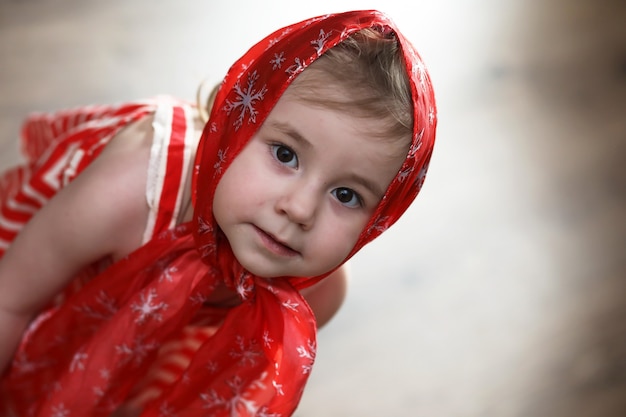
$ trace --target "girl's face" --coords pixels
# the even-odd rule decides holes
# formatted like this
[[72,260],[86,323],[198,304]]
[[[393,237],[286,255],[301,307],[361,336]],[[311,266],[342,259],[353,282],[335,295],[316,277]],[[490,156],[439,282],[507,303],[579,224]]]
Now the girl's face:
[[352,249],[391,181],[398,171],[404,159],[397,142],[374,137],[367,133],[375,131],[379,121],[353,117],[344,113],[310,105],[294,97],[287,89],[262,126],[225,172],[216,189],[213,206],[216,221],[228,239],[235,255],[244,268],[256,275],[269,278],[283,276],[313,277],[330,271],[343,262]]

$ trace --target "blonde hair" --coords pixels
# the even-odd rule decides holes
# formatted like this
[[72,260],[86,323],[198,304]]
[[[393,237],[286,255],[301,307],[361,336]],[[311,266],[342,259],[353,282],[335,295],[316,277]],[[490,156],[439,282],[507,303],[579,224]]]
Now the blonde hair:
[[209,93],[208,97],[204,100],[204,91],[207,85],[207,81],[205,79],[200,85],[197,90],[196,95],[196,102],[200,118],[205,125],[208,122],[211,110],[213,106],[217,93],[219,89],[220,85],[219,83],[214,86]]
[[370,118],[382,121],[381,130],[375,133],[382,137],[407,139],[410,143],[413,124],[413,111],[410,84],[404,61],[399,49],[399,44],[394,35],[386,35],[375,29],[364,29],[354,34],[341,43],[327,51],[324,55],[314,62],[294,80],[293,89],[298,97],[310,103],[345,112],[357,117]]
[[[381,120],[381,131],[373,133],[381,137],[406,141],[406,147],[410,144],[413,122],[413,113],[410,84],[403,57],[399,49],[399,43],[393,33],[383,33],[375,28],[359,30],[339,44],[327,51],[302,72],[294,81],[288,91],[292,92],[299,98],[309,103],[344,112],[359,117]],[[205,123],[219,86],[214,87],[206,101],[202,100],[202,84],[198,91],[198,104]]]

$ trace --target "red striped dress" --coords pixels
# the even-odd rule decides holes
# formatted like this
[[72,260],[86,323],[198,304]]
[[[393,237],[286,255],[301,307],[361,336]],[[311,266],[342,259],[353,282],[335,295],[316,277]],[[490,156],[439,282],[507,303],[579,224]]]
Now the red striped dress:
[[[184,195],[200,133],[195,131],[193,121],[195,110],[192,105],[169,97],[158,97],[154,99],[112,106],[89,106],[50,114],[44,113],[34,114],[27,118],[22,129],[22,151],[25,159],[24,163],[5,172],[0,177],[0,258],[23,227],[40,208],[62,188],[69,183],[96,158],[113,137],[123,128],[145,117],[153,115],[153,141],[151,149],[146,196],[150,209],[144,236],[144,243],[160,232],[175,226],[184,202],[189,197]],[[160,393],[162,388],[181,374],[195,348],[213,333],[213,328],[204,326],[200,321],[184,330],[184,337],[163,346],[156,362],[133,394],[134,402],[140,404]],[[62,303],[66,296],[76,291],[110,264],[108,260],[94,263],[81,271],[52,303]]]

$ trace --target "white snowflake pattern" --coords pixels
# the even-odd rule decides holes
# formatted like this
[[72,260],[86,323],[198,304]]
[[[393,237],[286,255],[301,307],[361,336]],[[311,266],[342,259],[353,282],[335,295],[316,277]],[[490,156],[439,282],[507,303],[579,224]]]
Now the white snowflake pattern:
[[368,232],[371,234],[371,233],[376,232],[380,233],[384,232],[387,228],[386,224],[389,218],[389,216],[383,216],[377,218],[374,223],[371,227]]
[[279,396],[284,396],[283,385],[278,383],[277,381],[273,380],[272,383],[273,386],[276,390],[276,394]]
[[162,316],[160,312],[167,309],[168,305],[163,302],[156,303],[155,301],[158,296],[155,288],[150,289],[150,290],[140,293],[140,302],[131,303],[131,310],[138,313],[137,317],[135,321],[138,324],[143,324],[149,317],[157,321],[162,321]]
[[36,361],[29,360],[25,353],[21,352],[16,355],[13,363],[15,368],[18,375],[25,375],[34,373],[51,365],[51,362],[46,360]]
[[62,390],[62,386],[60,382],[58,381],[54,381],[47,383],[43,384],[42,388],[42,392],[47,393],[47,398],[51,398],[54,393],[59,392]]
[[159,417],[175,417],[177,416],[174,409],[168,405],[167,401],[165,401],[160,405],[159,410]]
[[206,366],[205,366],[208,372],[212,374],[214,374],[218,371],[219,367],[217,362],[215,361],[210,361],[208,362],[207,362]]
[[284,71],[289,75],[290,79],[294,77],[302,71],[305,67],[304,63],[299,59],[301,58],[296,57],[293,64]]
[[281,40],[281,36],[270,39],[268,43],[267,48],[268,49],[270,48]]
[[428,168],[428,164],[425,164],[421,169],[417,176],[415,180],[415,186],[417,187],[418,191],[422,186],[424,182],[427,172]]
[[58,405],[54,406],[51,407],[51,412],[50,416],[53,417],[67,417],[70,415],[70,411],[65,407],[64,403],[59,403]]
[[428,116],[429,122],[432,125],[434,123],[435,117],[435,111],[433,107],[432,106],[429,110]]
[[398,175],[398,181],[401,183],[403,183],[410,175],[413,171],[414,170],[412,166],[410,166],[405,169],[401,171]]
[[276,295],[278,294],[278,290],[276,289],[271,285],[267,285],[266,289],[271,292],[271,293]]
[[418,152],[422,145],[422,141],[425,129],[423,127],[421,130],[416,136],[413,142],[410,147],[407,155],[407,159],[413,158],[417,152]]
[[198,234],[212,234],[213,232],[213,227],[211,222],[207,221],[204,217],[200,216],[198,218]]
[[88,305],[75,306],[75,310],[83,314],[88,317],[99,320],[108,320],[117,313],[118,307],[115,299],[109,296],[105,291],[101,290],[96,297],[95,301],[98,308],[96,309]]
[[198,305],[203,304],[208,300],[208,296],[199,291],[190,296],[189,299],[192,305]]
[[344,40],[350,35],[347,29],[345,28],[344,28],[341,33],[339,39]]
[[111,377],[111,371],[107,368],[102,368],[99,372],[101,378],[105,380],[109,380]]
[[[177,236],[177,232],[180,226],[179,227],[168,229],[159,233],[157,236],[157,239],[162,240],[172,240],[176,238]],[[149,268],[146,269],[148,270],[154,270],[155,266],[154,265]],[[129,254],[125,257],[128,258]]]
[[199,246],[198,249],[200,253],[203,257],[207,257],[212,255],[216,251],[217,247],[216,243],[212,242],[210,243],[204,244]]
[[263,406],[259,411],[258,410],[257,417],[280,417],[283,415],[278,413],[273,413],[268,410],[267,407]]
[[222,173],[223,168],[222,170],[223,165],[226,161],[226,157],[228,150],[228,148],[224,149],[219,149],[217,153],[218,161],[214,164],[213,169],[214,167],[214,178],[218,175]]
[[408,54],[412,55],[412,61],[417,63],[412,67],[413,78],[416,78],[419,82],[422,91],[426,91],[427,81],[427,72],[424,64],[419,58],[415,52],[411,48]]
[[234,87],[234,90],[238,97],[235,101],[226,100],[225,109],[229,115],[234,110],[240,111],[239,116],[234,123],[235,130],[238,130],[242,126],[247,113],[248,119],[248,123],[255,123],[258,112],[255,107],[256,102],[263,99],[267,91],[266,84],[257,90],[255,85],[259,78],[257,71],[256,70],[249,74],[246,87],[242,89],[241,85],[238,81]]
[[281,40],[288,34],[293,30],[289,28],[285,29],[285,31],[284,29],[280,35],[276,37],[271,39],[268,44],[268,47],[270,47],[277,43]]
[[257,363],[257,358],[262,355],[262,351],[259,347],[258,343],[253,339],[246,343],[245,339],[241,336],[236,337],[237,350],[233,349],[229,353],[231,357],[239,360],[239,366],[247,366],[254,367]]
[[330,14],[326,14],[315,18],[310,19],[305,23],[305,27],[315,24],[328,18]]
[[302,365],[303,374],[308,374],[311,372],[313,364],[315,359],[316,353],[316,343],[312,340],[308,340],[307,346],[299,346],[296,348],[300,358],[305,358],[310,360],[310,364]]
[[263,336],[263,343],[265,347],[269,348],[274,341],[270,336],[268,330],[265,330]]
[[241,64],[241,70],[239,74],[238,78],[242,78],[241,77],[248,69],[253,64],[254,60],[255,59],[251,59],[248,63],[245,63]]
[[236,287],[236,291],[242,300],[247,300],[253,292],[255,287],[253,282],[250,278],[249,274],[244,272],[240,275],[239,280]]
[[142,337],[137,337],[134,342],[133,346],[129,346],[125,344],[115,346],[115,350],[121,357],[121,363],[128,363],[129,361],[133,361],[135,365],[140,365],[147,356],[152,352],[159,347],[159,344],[155,342],[145,343],[144,342]]
[[103,399],[106,394],[105,390],[101,387],[96,387],[95,385],[92,389],[92,391],[97,400]]
[[213,389],[205,393],[200,394],[201,401],[204,402],[203,409],[214,409],[219,408],[227,410],[232,417],[241,415],[240,410],[242,408],[250,415],[256,415],[259,408],[257,404],[252,400],[245,397],[244,384],[240,377],[236,376],[234,378],[226,382],[231,391],[232,395],[228,398],[221,396]]
[[331,32],[325,33],[324,29],[320,29],[320,32],[317,39],[315,39],[310,42],[314,47],[318,56],[321,54],[324,47],[327,41],[331,34]]
[[191,378],[188,372],[186,371],[185,371],[182,376],[181,380],[184,385],[190,385],[191,383]]
[[274,57],[271,61],[270,59],[270,64],[272,64],[272,69],[274,70],[279,69],[282,67],[282,63],[285,61],[284,52],[280,52],[280,54],[276,53],[275,52]]
[[296,302],[291,301],[291,299],[287,299],[289,300],[283,302],[282,305],[284,307],[289,310],[293,311],[297,311],[298,308],[300,304]]
[[256,388],[262,390],[266,389],[266,383],[264,382],[267,378],[269,372],[265,371],[261,373],[259,377],[250,384],[250,387]]
[[160,282],[166,281],[171,283],[172,282],[173,282],[174,275],[177,271],[178,273],[178,268],[175,266],[167,266],[163,268],[158,280]]
[[81,351],[74,353],[69,369],[72,373],[79,370],[85,370],[85,362],[88,358],[87,354]]

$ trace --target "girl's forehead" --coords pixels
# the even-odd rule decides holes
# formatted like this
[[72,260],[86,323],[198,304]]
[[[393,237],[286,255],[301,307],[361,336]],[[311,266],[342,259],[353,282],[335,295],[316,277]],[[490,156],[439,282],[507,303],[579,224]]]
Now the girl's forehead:
[[[383,152],[389,154],[393,159],[406,156],[412,139],[409,133],[400,136],[393,134],[390,128],[396,121],[391,115],[383,113],[374,113],[370,110],[364,109],[362,104],[354,104],[361,101],[358,93],[351,92],[337,83],[335,85],[322,83],[306,83],[305,87],[297,84],[297,79],[288,87],[269,113],[267,119],[274,120],[291,112],[294,106],[307,108],[312,112],[319,110],[327,111],[333,113],[353,129],[356,133],[381,145]],[[306,117],[308,112],[300,112],[300,117]],[[290,119],[295,123],[299,119]]]
[[[381,126],[387,121],[383,119],[359,117],[344,110],[322,105],[317,102],[313,103],[294,94],[285,94],[278,101],[263,124],[261,128],[274,134],[284,135],[305,147],[320,147],[325,150],[340,149],[349,157],[356,157],[363,156],[370,160],[374,154],[378,163],[391,163],[395,165],[406,157],[411,137],[401,138],[390,138],[379,133],[384,130]],[[344,149],[337,146],[346,143],[353,145]]]

